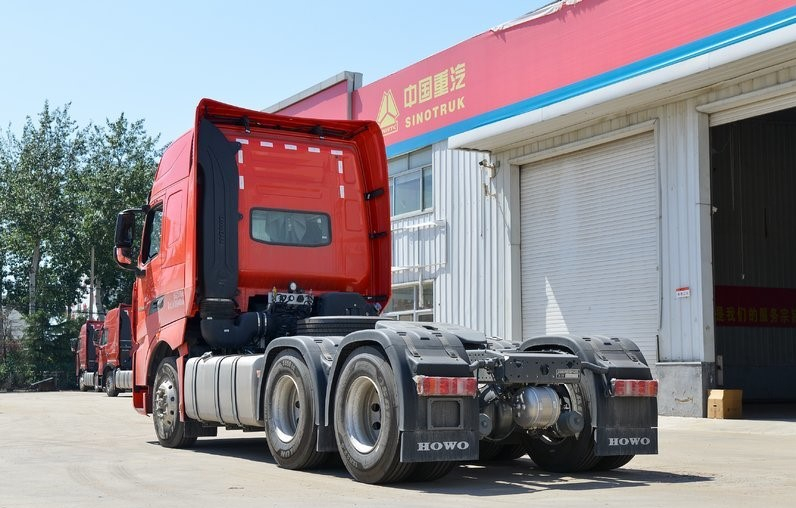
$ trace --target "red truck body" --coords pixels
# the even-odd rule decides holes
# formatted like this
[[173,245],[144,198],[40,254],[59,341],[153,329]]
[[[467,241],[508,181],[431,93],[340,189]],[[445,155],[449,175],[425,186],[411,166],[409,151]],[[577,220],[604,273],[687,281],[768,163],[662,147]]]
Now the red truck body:
[[102,327],[102,321],[94,320],[87,320],[81,327],[78,337],[75,342],[73,350],[75,357],[75,373],[78,386],[82,392],[94,387],[93,378],[90,379],[91,383],[87,383],[88,378],[83,375],[88,374],[94,374],[97,370],[97,345]]
[[119,307],[109,310],[104,321],[89,320],[82,326],[74,348],[78,386],[81,391],[105,389],[107,396],[114,397],[122,391],[130,390],[132,386],[131,325],[129,304],[121,304]]
[[131,389],[132,361],[131,347],[132,343],[132,332],[130,316],[131,305],[122,303],[119,307],[109,310],[102,325],[100,338],[97,347],[97,385],[103,387],[107,395],[112,397],[123,391]]
[[[116,263],[136,274],[132,303],[133,357],[132,388],[134,409],[152,417],[159,443],[167,447],[189,447],[198,437],[215,435],[217,427],[265,430],[269,449],[280,467],[306,469],[319,465],[330,452],[338,452],[355,480],[370,483],[439,479],[460,461],[477,459],[481,450],[522,450],[543,468],[555,471],[609,470],[626,464],[636,453],[657,453],[657,384],[637,346],[626,338],[562,336],[509,341],[449,324],[397,322],[377,316],[391,297],[391,262],[389,183],[383,138],[376,122],[291,118],[244,109],[205,99],[198,104],[193,128],[169,146],[161,159],[147,205],[118,214],[115,237]],[[633,386],[633,390],[614,390],[614,386]]]

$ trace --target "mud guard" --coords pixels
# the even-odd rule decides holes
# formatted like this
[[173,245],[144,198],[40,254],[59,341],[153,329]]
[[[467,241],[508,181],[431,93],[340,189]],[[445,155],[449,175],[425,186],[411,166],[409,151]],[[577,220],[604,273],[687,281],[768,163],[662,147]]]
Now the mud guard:
[[518,349],[523,351],[566,350],[578,356],[584,368],[584,383],[588,392],[592,422],[595,432],[595,453],[600,456],[619,455],[654,454],[658,452],[657,419],[657,397],[613,397],[610,393],[610,382],[611,378],[648,380],[652,379],[652,374],[638,346],[632,340],[602,336],[583,337],[572,335],[535,337],[525,340]]
[[415,383],[413,377],[419,374],[434,376],[472,376],[464,349],[457,336],[441,331],[431,330],[421,326],[411,324],[385,321],[378,324],[376,329],[353,332],[345,337],[341,342],[329,375],[330,382],[327,387],[324,426],[331,428],[333,424],[333,403],[339,375],[345,361],[356,348],[366,345],[374,345],[384,352],[394,372],[399,403],[399,431],[419,431],[417,422],[420,411]]

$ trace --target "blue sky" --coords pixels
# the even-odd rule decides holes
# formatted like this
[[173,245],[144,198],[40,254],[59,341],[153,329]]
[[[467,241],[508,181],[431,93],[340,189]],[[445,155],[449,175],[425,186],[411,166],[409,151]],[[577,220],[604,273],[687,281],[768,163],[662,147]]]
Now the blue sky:
[[404,0],[397,2],[366,0],[284,2],[241,0],[235,2],[189,1],[8,0],[0,8],[0,128],[20,132],[26,116],[38,115],[47,99],[54,108],[71,102],[70,115],[82,125],[117,118],[122,111],[130,120],[143,119],[150,135],[161,134],[161,145],[189,129],[194,107],[203,96],[254,109],[263,109],[345,70],[363,73],[363,84],[368,84],[453,45],[546,4],[553,0],[498,1],[476,0]]

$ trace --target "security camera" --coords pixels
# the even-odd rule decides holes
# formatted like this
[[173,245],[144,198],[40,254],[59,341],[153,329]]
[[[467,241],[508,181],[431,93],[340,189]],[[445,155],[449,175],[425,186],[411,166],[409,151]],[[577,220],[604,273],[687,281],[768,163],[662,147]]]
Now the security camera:
[[488,159],[482,159],[478,164],[483,167],[487,167],[489,164],[487,160]]

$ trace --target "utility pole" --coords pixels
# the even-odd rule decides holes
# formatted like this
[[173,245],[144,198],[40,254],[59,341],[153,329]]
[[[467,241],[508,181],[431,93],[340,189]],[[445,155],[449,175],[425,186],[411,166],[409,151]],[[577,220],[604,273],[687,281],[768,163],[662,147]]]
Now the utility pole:
[[91,249],[90,274],[90,285],[89,289],[90,293],[89,298],[89,314],[88,318],[89,320],[93,319],[94,305],[94,269],[95,255],[94,246],[92,246]]

